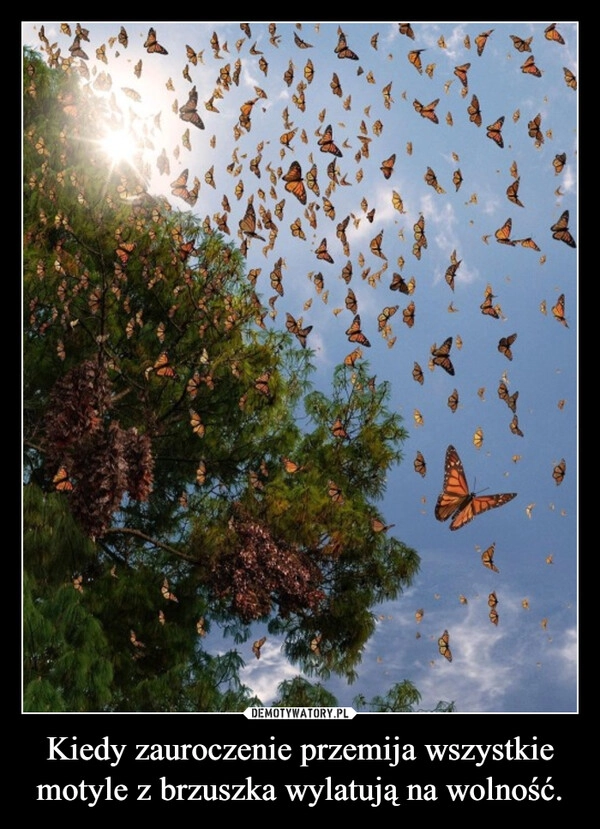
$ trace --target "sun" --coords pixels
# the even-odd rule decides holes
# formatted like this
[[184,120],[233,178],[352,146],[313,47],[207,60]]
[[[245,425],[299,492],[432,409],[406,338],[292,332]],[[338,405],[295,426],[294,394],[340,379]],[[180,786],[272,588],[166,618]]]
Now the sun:
[[130,131],[124,130],[113,130],[100,140],[100,145],[103,151],[115,166],[124,161],[135,167],[135,159],[139,152],[138,143]]

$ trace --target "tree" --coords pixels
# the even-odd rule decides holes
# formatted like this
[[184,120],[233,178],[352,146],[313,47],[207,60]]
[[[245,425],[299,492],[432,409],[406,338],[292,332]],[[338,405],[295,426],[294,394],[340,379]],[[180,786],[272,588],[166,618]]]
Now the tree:
[[[362,649],[374,629],[373,604],[397,596],[418,571],[419,555],[389,534],[375,504],[384,491],[386,470],[401,459],[400,445],[406,436],[399,417],[387,410],[388,386],[369,377],[367,363],[336,368],[330,396],[310,389],[311,355],[289,332],[266,327],[266,312],[245,269],[243,252],[188,211],[179,211],[147,191],[143,167],[109,166],[95,137],[104,122],[118,125],[123,115],[97,85],[80,86],[75,68],[50,68],[34,53],[24,54],[24,397],[25,703],[28,710],[103,710],[134,711],[238,710],[259,702],[238,678],[244,660],[237,649],[217,658],[202,649],[204,634],[216,624],[238,644],[247,640],[254,621],[268,622],[270,632],[283,634],[285,655],[306,672],[325,678],[334,672],[354,680]],[[301,430],[297,413],[303,411],[307,426]]]
[[[421,694],[410,680],[406,679],[393,685],[384,696],[376,695],[368,702],[363,695],[358,695],[354,700],[354,704],[357,710],[367,709],[374,713],[394,712],[399,713],[407,713],[424,710],[414,708],[421,701]],[[454,702],[439,701],[436,707],[431,713],[450,713],[456,711]]]

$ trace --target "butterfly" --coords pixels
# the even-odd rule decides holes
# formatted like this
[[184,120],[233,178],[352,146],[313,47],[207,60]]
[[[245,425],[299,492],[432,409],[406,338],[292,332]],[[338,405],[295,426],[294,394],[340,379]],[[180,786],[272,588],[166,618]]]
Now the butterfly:
[[494,541],[487,549],[482,552],[481,558],[483,565],[494,572],[499,573],[499,570],[493,561],[494,557],[495,545]]
[[176,378],[176,373],[174,369],[170,364],[168,355],[166,351],[162,351],[154,365],[153,368],[157,376],[172,378]]
[[65,466],[61,466],[53,478],[52,482],[54,485],[56,490],[60,492],[73,491],[73,485],[69,478],[67,470]]
[[540,143],[538,144],[544,143],[544,137],[542,132],[540,128],[541,124],[541,115],[539,112],[533,119],[528,122],[528,135],[533,138],[535,142]]
[[424,384],[424,378],[423,371],[420,365],[415,361],[412,372],[413,379],[417,382],[422,385]]
[[530,44],[533,38],[533,36],[526,39],[523,39],[517,36],[510,35],[510,37],[516,50],[522,52],[531,52]]
[[551,309],[555,319],[566,327],[568,327],[568,324],[564,314],[565,314],[565,294],[560,294],[555,305]]
[[347,355],[344,359],[344,364],[350,367],[354,367],[356,363],[362,356],[362,351],[359,347]]
[[536,77],[541,77],[542,73],[535,63],[533,55],[530,55],[520,67],[522,72],[526,74],[530,74]]
[[328,486],[328,494],[334,503],[341,504],[344,502],[343,494],[340,488],[336,483],[329,479]]
[[467,63],[457,66],[454,70],[454,74],[458,77],[465,90],[468,88],[468,84],[467,73],[470,67],[471,63]]
[[338,58],[344,59],[359,60],[358,55],[348,47],[345,34],[339,30],[338,43],[334,50]]
[[437,124],[439,121],[435,112],[435,108],[439,102],[439,98],[426,105],[422,105],[416,98],[413,102],[413,106],[418,113],[423,117]]
[[348,288],[347,295],[345,299],[345,307],[349,310],[354,314],[356,314],[358,309],[358,305],[355,293],[352,289]]
[[296,336],[303,348],[306,347],[306,343],[307,337],[313,327],[312,324],[303,328],[301,326],[301,320],[297,320],[288,312],[286,312],[286,327],[289,332]]
[[414,32],[410,23],[398,23],[400,34],[405,35],[409,37],[414,40],[415,38]]
[[457,169],[453,174],[453,182],[455,186],[456,191],[458,191],[463,181],[461,170]]
[[[499,620],[499,616],[497,610],[493,607],[492,606],[489,612],[489,618],[492,623],[496,625],[497,625]],[[490,596],[496,595],[494,594],[490,594]],[[488,602],[489,604],[489,600],[488,598]]]
[[333,140],[332,126],[328,124],[323,135],[318,142],[321,152],[328,152],[338,157],[342,157],[342,153]]
[[565,42],[563,38],[556,28],[556,23],[551,23],[544,31],[544,35],[547,40],[553,41],[558,43],[564,45]]
[[320,192],[317,179],[317,167],[314,163],[306,175],[306,185],[317,197],[320,196]]
[[304,68],[304,72],[303,73],[306,80],[309,84],[312,82],[314,75],[314,66],[311,60],[308,59]]
[[432,360],[433,364],[442,367],[446,372],[452,376],[454,375],[454,368],[449,356],[450,351],[453,341],[453,337],[448,337],[439,348],[434,343],[431,347]]
[[484,440],[484,434],[482,428],[478,427],[475,432],[473,436],[473,443],[476,449],[480,449],[483,444]]
[[554,224],[551,227],[553,238],[564,242],[571,247],[575,248],[576,244],[568,228],[569,216],[569,211],[565,210],[562,214],[558,221]]
[[564,76],[565,82],[569,88],[576,90],[577,88],[577,81],[576,77],[572,71],[566,67],[563,67]]
[[482,33],[475,37],[475,40],[477,51],[478,56],[481,56],[485,47],[488,38],[494,30],[492,29]]
[[499,318],[499,314],[497,310],[493,305],[492,301],[494,297],[493,293],[486,290],[484,301],[480,306],[481,311],[484,315],[488,315],[494,318]]
[[452,654],[449,645],[449,634],[447,630],[444,630],[443,634],[438,640],[438,647],[439,653],[443,656],[450,662],[452,661]]
[[396,158],[396,154],[394,153],[387,159],[382,162],[380,169],[386,179],[390,178],[394,170],[394,166]]
[[167,578],[165,577],[162,584],[161,589],[161,593],[164,599],[172,601],[177,602],[179,601],[174,594],[170,592],[169,585]]
[[380,331],[385,329],[389,319],[397,312],[399,306],[397,305],[395,306],[388,306],[384,307],[382,311],[378,316],[378,327]]
[[500,381],[498,389],[498,394],[499,398],[505,402],[514,414],[516,411],[517,403],[519,392],[517,391],[510,395],[509,395],[507,386],[504,381]]
[[520,177],[513,182],[507,187],[506,193],[508,200],[515,204],[519,206],[524,207],[518,196],[518,192],[520,181]]
[[192,123],[195,126],[200,129],[204,129],[204,124],[197,111],[198,94],[195,85],[190,91],[188,95],[188,101],[179,108],[179,116],[183,121]]
[[244,216],[239,222],[239,227],[243,234],[248,238],[256,238],[266,242],[265,238],[256,233],[256,216],[253,204],[248,202]]
[[504,146],[503,140],[501,132],[505,118],[502,116],[492,124],[486,127],[487,132],[486,133],[487,137],[491,139],[501,148],[505,147]]
[[192,431],[199,437],[203,437],[205,433],[205,426],[202,422],[200,415],[192,409],[190,409],[190,424],[192,427]]
[[261,649],[264,645],[267,640],[267,636],[264,636],[254,642],[252,646],[252,651],[258,660],[261,654]]
[[409,61],[417,70],[422,75],[422,64],[421,60],[420,55],[426,49],[418,49],[416,50],[411,50],[407,56]]
[[257,378],[254,383],[254,388],[260,393],[270,398],[271,392],[269,382],[271,376],[270,372],[266,371]]
[[500,338],[498,345],[498,351],[506,357],[507,359],[512,360],[513,356],[511,349],[511,345],[513,344],[517,337],[517,333],[513,333],[507,337]]
[[424,179],[427,184],[435,189],[438,194],[442,194],[446,192],[439,184],[435,173],[431,167],[428,167],[425,174]]
[[155,29],[151,27],[148,32],[148,35],[144,45],[148,53],[168,54],[167,50],[161,45],[157,41]]
[[356,342],[366,347],[370,347],[371,343],[361,330],[361,322],[360,315],[356,314],[351,325],[345,332],[350,342]]
[[127,264],[131,254],[136,246],[136,242],[120,242],[115,252],[121,263],[123,265]]
[[403,322],[410,328],[412,328],[414,324],[415,310],[415,305],[412,300],[407,307],[403,311]]
[[296,161],[293,161],[287,173],[283,176],[283,180],[286,182],[285,187],[286,191],[292,193],[302,204],[306,204],[307,199],[305,186],[302,177],[302,172],[300,164]]
[[408,286],[406,282],[401,275],[401,274],[394,272],[392,277],[392,281],[390,285],[390,290],[397,290],[404,294],[409,294]]
[[566,470],[566,463],[563,458],[559,463],[554,466],[552,475],[556,485],[560,485],[563,482]]
[[332,264],[334,261],[327,249],[327,241],[324,237],[315,252],[318,259],[324,260]]
[[566,161],[566,153],[562,153],[560,154],[556,154],[552,162],[555,171],[555,175],[560,174],[564,168]]
[[421,452],[418,450],[414,462],[414,467],[415,471],[423,477],[425,477],[427,469],[426,462]]
[[452,393],[448,396],[447,404],[453,414],[457,410],[459,401],[459,395],[457,389],[454,389]]
[[482,118],[478,99],[476,95],[473,95],[471,102],[467,108],[468,113],[470,121],[476,124],[476,126],[480,127],[482,123]]
[[381,248],[382,241],[383,235],[383,229],[370,242],[370,249],[372,253],[382,259],[387,260],[387,258],[383,252]]
[[502,244],[507,244],[513,246],[517,243],[515,241],[510,239],[510,235],[512,228],[512,222],[511,218],[508,218],[502,227],[495,231],[495,235],[496,241]]
[[338,75],[334,72],[330,84],[333,94],[341,98],[343,93],[342,88],[340,83]]
[[446,453],[443,489],[438,498],[435,508],[435,518],[440,521],[445,521],[451,518],[450,530],[456,530],[464,526],[481,513],[501,506],[507,503],[515,497],[517,493],[507,493],[478,496],[470,491],[461,460],[455,448],[449,444]]

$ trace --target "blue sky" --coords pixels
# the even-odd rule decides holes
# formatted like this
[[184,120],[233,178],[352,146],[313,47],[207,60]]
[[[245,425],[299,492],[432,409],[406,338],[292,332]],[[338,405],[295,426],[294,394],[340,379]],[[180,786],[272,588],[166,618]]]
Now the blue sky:
[[[453,700],[461,712],[573,712],[577,710],[578,536],[577,510],[578,410],[577,362],[578,250],[552,237],[551,226],[568,210],[570,231],[578,243],[578,94],[565,83],[565,67],[577,76],[578,24],[557,22],[564,44],[544,36],[550,22],[411,23],[415,40],[401,34],[398,22],[277,23],[274,44],[266,22],[250,22],[250,38],[234,22],[82,22],[91,40],[83,42],[92,85],[101,70],[110,74],[115,101],[123,114],[135,112],[134,129],[145,129],[148,190],[165,195],[175,209],[188,209],[169,186],[185,168],[201,182],[194,213],[215,223],[227,196],[232,241],[252,193],[255,210],[270,209],[279,231],[271,250],[257,239],[248,244],[247,266],[261,269],[256,286],[265,303],[274,295],[268,274],[282,256],[284,295],[276,300],[268,325],[284,326],[286,311],[313,327],[307,342],[313,352],[314,385],[327,391],[333,369],[353,348],[344,333],[354,317],[344,304],[348,288],[355,292],[362,328],[372,344],[362,352],[378,382],[390,383],[390,407],[402,415],[410,436],[403,447],[404,461],[391,471],[381,510],[396,536],[419,551],[422,567],[413,585],[397,601],[372,609],[379,621],[352,687],[334,679],[324,684],[346,705],[359,692],[369,698],[408,678],[422,691],[422,708],[433,708],[439,699]],[[480,493],[517,492],[517,498],[454,532],[433,516],[442,485],[445,451],[450,443],[459,451],[471,488]],[[251,641],[242,647],[247,664],[242,678],[266,702],[274,698],[278,683],[298,672],[284,660],[275,637],[268,638],[258,662],[251,654]],[[317,220],[315,228],[275,171],[286,172],[294,159],[305,173],[316,163],[320,195],[307,194]],[[40,26],[66,57],[73,42],[56,21],[23,23],[23,43],[41,49]],[[178,117],[193,85],[198,90],[198,111],[205,129],[190,128],[191,150],[181,145],[186,124]],[[428,368],[431,347],[450,337],[455,376]],[[540,250],[496,243],[494,234],[510,217],[513,239],[532,238]],[[522,436],[511,433],[512,412],[497,394],[501,378],[518,398],[516,413]],[[323,198],[330,183],[326,167],[335,159],[341,180],[328,193],[336,218],[326,217]],[[413,253],[414,224],[422,214],[428,243],[418,260]],[[342,157],[321,152],[318,140],[329,124]],[[240,60],[239,86],[218,84],[221,69]],[[389,289],[393,272],[416,283],[411,297]],[[501,311],[498,319],[480,313],[488,284]],[[169,55],[149,54],[144,47],[150,25]],[[398,306],[385,339],[376,320],[385,306]],[[236,130],[242,104],[255,98],[249,130]],[[498,339],[517,332],[512,362],[498,352]],[[487,127],[503,116],[503,148],[487,138]],[[439,655],[436,641],[445,629],[450,632],[451,664]],[[426,105],[437,100],[437,125],[419,115],[413,101]],[[335,52],[341,30],[358,60],[340,59]],[[483,567],[480,553],[494,542],[497,574]],[[483,119],[480,128],[470,121],[467,109],[476,94]],[[564,293],[567,327],[557,322],[551,310]],[[543,142],[536,145],[527,125],[540,113]],[[488,594],[497,592],[499,625],[489,622]],[[452,291],[444,276],[453,255],[460,261]],[[348,255],[336,235],[336,226],[347,216]],[[402,311],[412,299],[416,307],[414,327],[402,323]],[[557,487],[551,473],[561,458],[567,463],[564,481]],[[384,260],[373,255],[369,243],[382,230]],[[334,263],[316,259],[315,250],[324,237]],[[428,463],[425,478],[412,468],[418,450]],[[508,200],[506,190],[518,177],[520,206]],[[161,176],[155,160],[164,148],[170,171]],[[217,650],[232,646],[213,631],[208,644]],[[466,95],[454,68],[468,63]],[[435,172],[442,193],[424,182],[428,166]],[[387,180],[379,167],[394,153],[395,165]],[[289,226],[299,217],[306,239],[293,237]],[[529,41],[531,52],[517,51],[510,35]],[[530,54],[542,76],[521,71]],[[409,52],[420,48],[421,74],[408,59]],[[411,377],[415,360],[424,369],[422,386]],[[456,388],[460,405],[452,414],[446,400]],[[480,56],[474,39],[492,29]],[[552,160],[565,152],[565,168],[557,175]],[[279,139],[288,129],[298,129],[288,148]],[[354,272],[348,285],[340,275],[349,260]],[[310,58],[315,78],[307,84],[303,72]],[[122,25],[129,35],[126,49],[116,39]],[[186,45],[202,56],[195,66],[187,57]],[[250,170],[250,161],[260,155],[260,178]],[[312,277],[320,270],[325,285],[319,294]],[[332,94],[333,72],[338,76],[343,95]],[[481,427],[484,444],[477,450],[472,435]],[[405,213],[393,207],[392,193],[400,194]],[[122,87],[136,89],[142,100],[125,97]],[[204,105],[220,89],[214,113]],[[282,220],[275,218],[274,208],[285,197]],[[295,77],[288,87],[283,75],[292,66]],[[452,179],[457,168],[463,176],[458,191]],[[305,111],[296,106],[303,82]],[[108,63],[95,59],[103,43]],[[210,45],[213,32],[219,39],[218,52]],[[133,69],[140,58],[143,68],[138,79]],[[391,83],[388,108],[382,90]],[[416,425],[414,411],[422,413],[423,425]],[[311,47],[299,48],[294,33]],[[212,167],[215,187],[205,181]],[[243,197],[234,193],[243,180]]]

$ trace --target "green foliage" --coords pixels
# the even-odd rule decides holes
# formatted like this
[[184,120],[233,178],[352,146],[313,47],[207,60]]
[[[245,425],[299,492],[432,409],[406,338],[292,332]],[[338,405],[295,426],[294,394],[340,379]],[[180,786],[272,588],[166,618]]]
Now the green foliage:
[[[311,351],[296,346],[290,333],[266,329],[266,312],[245,272],[244,255],[220,233],[208,232],[198,219],[147,193],[143,168],[109,166],[95,137],[102,122],[118,123],[120,115],[88,85],[80,87],[75,71],[50,69],[33,54],[24,55],[24,333],[25,705],[27,710],[208,711],[239,710],[259,702],[238,678],[244,659],[235,649],[216,657],[203,650],[204,635],[215,625],[242,644],[258,619],[284,638],[284,654],[307,674],[325,678],[336,672],[353,681],[363,648],[374,630],[373,605],[399,596],[418,571],[419,555],[388,533],[377,507],[390,467],[401,460],[400,447],[406,436],[400,417],[387,409],[389,388],[369,377],[367,363],[335,369],[330,394],[311,390]],[[297,681],[280,689],[282,698],[328,699],[326,690]]]
[[[423,709],[414,709],[421,699],[421,694],[411,681],[406,679],[393,685],[384,696],[376,695],[368,703],[363,694],[358,696],[353,700],[356,710],[366,709],[374,713],[394,712],[399,713],[408,713],[418,711],[423,711]],[[453,702],[440,701],[430,713],[450,713],[456,710]]]

